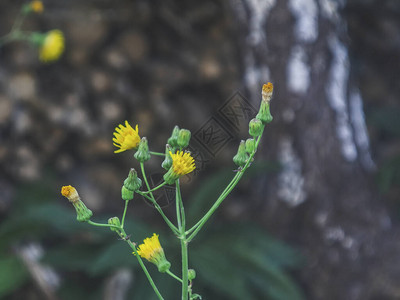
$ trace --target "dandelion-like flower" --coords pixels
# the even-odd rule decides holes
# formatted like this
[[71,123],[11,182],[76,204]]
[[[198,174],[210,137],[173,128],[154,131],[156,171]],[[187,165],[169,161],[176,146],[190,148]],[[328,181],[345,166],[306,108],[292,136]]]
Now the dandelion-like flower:
[[138,148],[140,141],[140,137],[138,133],[138,126],[137,124],[134,130],[128,122],[129,121],[125,121],[125,127],[121,124],[117,127],[115,129],[113,141],[113,145],[119,148],[121,149],[119,149],[114,151],[114,153],[119,153],[127,150],[134,149]]
[[195,163],[193,158],[189,152],[178,151],[176,154],[172,154],[172,152],[169,152],[170,155],[172,159],[172,165],[168,171],[163,177],[166,183],[169,184],[173,184],[178,178],[191,172],[196,169],[195,168]]
[[159,241],[158,235],[154,233],[151,238],[146,238],[143,242],[143,244],[140,244],[137,249],[137,253],[143,258],[156,265],[157,265],[159,271],[163,273],[169,269],[171,264],[167,261],[165,256],[164,251]]
[[195,163],[193,158],[189,152],[178,151],[175,155],[170,152],[171,157],[173,161],[172,167],[174,172],[175,173],[180,176],[187,174],[195,170]]
[[62,54],[64,50],[64,37],[63,33],[59,30],[51,30],[46,34],[40,45],[39,52],[39,59],[43,62],[49,62],[57,60]]
[[44,7],[42,1],[35,0],[31,2],[30,5],[31,10],[36,13],[42,13],[44,9]]
[[61,190],[61,194],[66,197],[67,197],[70,202],[72,202],[72,203],[80,200],[79,195],[75,188],[70,185],[68,186],[63,186]]

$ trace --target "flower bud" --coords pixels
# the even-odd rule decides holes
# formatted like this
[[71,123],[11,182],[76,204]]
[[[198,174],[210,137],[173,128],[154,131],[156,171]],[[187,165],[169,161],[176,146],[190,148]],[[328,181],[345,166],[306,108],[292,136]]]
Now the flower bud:
[[134,156],[140,163],[144,162],[150,159],[151,155],[150,155],[148,146],[148,142],[146,137],[143,137],[140,141],[138,149]]
[[191,137],[191,133],[189,130],[185,129],[181,129],[178,136],[177,143],[179,148],[182,149],[188,146]]
[[128,201],[133,200],[134,196],[134,191],[132,191],[126,188],[124,184],[121,189],[121,197],[124,201]]
[[78,193],[75,188],[70,185],[68,186],[63,186],[61,192],[62,195],[68,198],[69,201],[71,202],[75,209],[77,214],[77,220],[80,222],[88,222],[93,214],[91,210],[87,208],[83,202],[81,200]]
[[162,168],[166,169],[164,170],[169,170],[173,163],[172,158],[169,152],[173,150],[169,144],[166,144],[165,157],[164,161],[162,163]]
[[[119,227],[121,226],[120,221],[118,217],[113,217],[108,219],[108,224],[111,225]],[[118,229],[114,227],[110,227],[110,230],[116,232],[120,231]]]
[[138,178],[136,170],[132,168],[129,173],[127,178],[125,180],[121,190],[121,196],[123,200],[128,201],[133,199],[134,197],[134,192],[138,190],[141,186],[142,182],[140,178]]
[[178,126],[175,126],[172,132],[171,136],[168,140],[167,143],[173,148],[179,147],[178,146],[178,142],[177,144],[180,129],[179,128]]
[[269,123],[273,120],[273,118],[270,112],[270,101],[272,97],[273,90],[273,86],[270,82],[268,83],[263,85],[262,92],[262,99],[259,112],[258,113],[256,117],[258,119],[264,124]]
[[196,271],[193,269],[189,269],[188,272],[188,280],[192,280],[196,278]]
[[263,130],[264,126],[260,120],[255,118],[249,122],[249,134],[254,137],[257,137],[261,135]]
[[254,152],[255,150],[255,140],[251,138],[250,138],[246,140],[245,146],[246,152],[250,154]]
[[248,155],[246,152],[245,145],[245,141],[242,140],[239,145],[237,154],[233,157],[233,160],[236,165],[240,167],[243,167],[246,163],[248,159]]

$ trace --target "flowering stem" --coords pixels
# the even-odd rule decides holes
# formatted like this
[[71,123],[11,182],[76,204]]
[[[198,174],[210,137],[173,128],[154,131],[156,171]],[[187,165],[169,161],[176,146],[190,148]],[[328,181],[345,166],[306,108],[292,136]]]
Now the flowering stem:
[[[122,226],[123,225],[119,226],[107,224],[97,223],[89,220],[88,223],[89,224],[100,227],[110,227],[114,228],[118,230],[117,232],[121,239],[127,242],[134,252],[135,255],[139,263],[142,268],[148,279],[150,284],[160,300],[164,300],[157,288],[149,273],[137,251],[135,244],[131,241],[130,240]],[[127,205],[125,205],[126,209]]]
[[129,201],[125,201],[125,205],[122,217],[121,224],[122,229],[124,226],[125,218],[128,206]]
[[221,194],[218,198],[214,204],[209,210],[202,218],[202,219],[198,222],[190,229],[186,233],[192,232],[187,239],[187,242],[190,242],[197,234],[219,206],[223,201],[230,193],[237,184],[248,168],[257,150],[259,143],[261,139],[262,133],[261,133],[256,142],[255,149],[250,155],[246,163],[241,170],[239,170],[229,184]]
[[182,279],[180,278],[174,274],[169,270],[167,270],[166,273],[178,281],[182,283]]
[[180,235],[181,244],[182,262],[182,300],[188,300],[188,247],[188,242],[186,237],[185,224],[186,226],[184,209],[180,189],[179,178],[176,182],[176,209],[178,224]]
[[138,191],[137,192],[151,201],[157,210],[161,215],[164,220],[170,228],[175,234],[179,234],[179,230],[178,229],[168,218],[163,212],[161,208],[157,202],[156,201],[150,189],[150,187],[146,177],[144,168],[144,164],[142,162],[140,163],[142,175],[145,182],[147,188],[150,192],[149,195],[151,196],[148,196],[142,192]]
[[147,278],[148,278],[149,282],[157,296],[160,300],[164,300],[164,299],[160,293],[154,282],[151,277],[140,256],[137,252],[136,246],[135,245],[127,236],[123,228],[121,226],[120,231],[121,229],[121,235],[120,233],[121,238],[127,242],[134,252],[135,255]]

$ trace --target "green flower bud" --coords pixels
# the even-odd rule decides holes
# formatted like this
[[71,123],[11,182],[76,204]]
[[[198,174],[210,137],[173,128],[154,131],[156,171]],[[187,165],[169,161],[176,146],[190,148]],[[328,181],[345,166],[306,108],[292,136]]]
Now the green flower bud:
[[256,117],[258,119],[264,124],[270,123],[273,119],[272,115],[270,113],[270,108],[269,103],[262,101],[261,104],[260,109]]
[[246,163],[249,157],[247,153],[246,152],[245,145],[245,141],[242,140],[239,145],[237,154],[233,157],[233,160],[236,165],[240,167],[243,167]]
[[[111,225],[117,226],[119,227],[121,226],[120,221],[118,217],[113,217],[108,219],[108,224]],[[112,231],[117,232],[119,231],[118,229],[114,227],[110,227],[111,232]]]
[[182,149],[183,148],[187,147],[189,144],[190,139],[191,137],[191,133],[189,130],[185,129],[181,129],[179,132],[178,138],[177,141],[178,147]]
[[133,200],[134,196],[134,191],[128,189],[123,185],[121,189],[121,197],[124,201],[128,201]]
[[140,141],[138,149],[134,156],[139,162],[144,162],[150,159],[151,155],[150,155],[148,146],[148,142],[146,137],[143,137]]
[[162,168],[166,169],[164,170],[169,170],[173,163],[172,158],[169,152],[173,150],[169,144],[166,144],[165,157],[164,161],[162,163]]
[[171,265],[171,263],[169,261],[165,260],[161,261],[160,261],[157,266],[158,267],[158,271],[162,273],[164,273],[170,269]]
[[254,137],[257,137],[261,135],[263,130],[264,126],[260,120],[256,118],[253,118],[249,123],[249,134]]
[[256,117],[257,119],[261,120],[261,121],[264,125],[271,122],[273,119],[272,115],[270,113],[270,101],[272,97],[273,89],[273,84],[269,82],[268,83],[263,85],[262,90],[262,99],[260,109]]
[[121,189],[121,196],[124,201],[129,201],[133,199],[134,197],[134,192],[138,190],[141,186],[142,182],[140,178],[138,178],[136,170],[132,168],[129,173],[127,178],[124,181],[124,183]]
[[188,272],[188,280],[192,280],[196,278],[196,271],[193,269],[189,269]]
[[250,154],[254,152],[255,150],[255,140],[251,138],[250,138],[246,140],[245,146],[246,152]]
[[178,140],[179,132],[180,130],[178,126],[175,126],[172,132],[172,134],[170,138],[168,139],[167,143],[173,148],[179,147],[178,146]]
[[91,210],[87,208],[83,202],[82,202],[78,193],[75,188],[69,185],[70,186],[63,186],[61,192],[62,195],[68,198],[69,201],[71,202],[75,209],[77,214],[77,220],[80,222],[88,222],[93,214]]

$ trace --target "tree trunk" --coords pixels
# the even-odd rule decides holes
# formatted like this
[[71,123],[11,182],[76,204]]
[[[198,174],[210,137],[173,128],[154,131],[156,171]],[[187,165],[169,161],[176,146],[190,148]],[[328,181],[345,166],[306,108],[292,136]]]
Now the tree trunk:
[[240,28],[238,44],[241,50],[244,75],[243,80],[252,102],[256,105],[260,99],[261,84],[267,81],[274,82],[274,96],[270,108],[275,119],[267,129],[262,150],[265,158],[280,161],[282,168],[276,178],[263,179],[255,195],[259,200],[258,209],[268,228],[275,233],[299,245],[304,252],[307,262],[300,276],[310,299],[398,299],[400,295],[400,275],[393,265],[400,262],[400,243],[391,241],[393,236],[398,236],[397,230],[392,228],[391,221],[372,184],[374,165],[370,155],[368,137],[364,120],[361,96],[350,75],[350,64],[346,43],[346,25],[340,13],[341,7],[339,2],[328,0],[290,0],[286,1],[264,0],[231,0],[231,7]]

